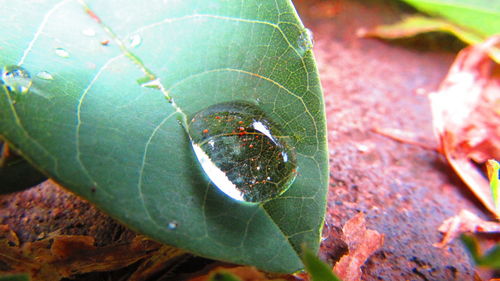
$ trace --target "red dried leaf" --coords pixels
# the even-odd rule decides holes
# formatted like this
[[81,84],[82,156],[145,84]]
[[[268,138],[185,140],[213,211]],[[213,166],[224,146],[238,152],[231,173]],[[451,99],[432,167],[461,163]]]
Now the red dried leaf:
[[488,181],[470,160],[482,165],[487,159],[500,159],[500,115],[497,108],[500,97],[500,76],[492,74],[493,64],[487,53],[491,48],[500,42],[500,36],[495,36],[484,43],[466,48],[459,53],[448,74],[437,91],[429,95],[433,117],[433,124],[435,132],[441,144],[441,148],[448,161],[455,171],[484,205],[490,211],[499,217],[499,210],[495,209]]
[[0,257],[0,263],[5,264],[8,270],[3,273],[15,273],[26,272],[30,274],[32,280],[57,280],[77,274],[99,271],[109,271],[122,268],[149,256],[149,254],[160,246],[147,238],[137,236],[130,244],[115,245],[100,247],[94,246],[94,238],[89,236],[49,234],[47,238],[33,242],[27,242],[19,245],[19,241],[16,235],[8,226],[2,225],[0,228],[0,247],[2,250]]
[[445,246],[461,234],[467,232],[500,233],[500,223],[497,222],[485,221],[469,211],[463,209],[458,215],[450,218],[444,221],[438,230],[444,234],[442,241],[438,243],[434,244],[434,246],[439,247],[443,247]]
[[361,271],[361,267],[372,254],[383,245],[384,240],[384,236],[376,231],[367,229],[364,214],[360,212],[346,223],[343,228],[344,236],[349,248],[349,254],[343,256],[340,260],[334,267],[334,271],[342,281],[356,281],[361,279],[362,272]]

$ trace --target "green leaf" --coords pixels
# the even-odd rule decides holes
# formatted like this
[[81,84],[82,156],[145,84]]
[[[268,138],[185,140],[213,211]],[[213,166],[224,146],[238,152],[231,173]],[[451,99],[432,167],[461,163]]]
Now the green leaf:
[[[362,34],[364,36],[370,36],[388,39],[394,39],[414,36],[421,33],[432,32],[444,32],[452,34],[464,42],[472,45],[480,43],[488,38],[484,35],[468,29],[444,19],[436,18],[432,18],[425,16],[415,15],[413,16],[409,16],[400,21],[393,24],[378,26],[371,30],[367,31]],[[491,48],[488,52],[489,54],[495,61],[500,63],[500,49],[496,48]]]
[[[447,32],[453,34],[461,40],[472,45],[480,43],[484,41],[489,37],[496,34],[500,34],[500,1],[478,0],[402,0],[422,11],[432,15],[443,17],[444,19],[436,18],[432,19],[418,16],[406,18],[389,29],[411,29],[415,34],[419,28],[421,32],[440,31]],[[500,64],[500,48],[492,47],[488,52],[491,58]]]
[[[0,85],[0,135],[15,146],[30,163],[125,224],[159,241],[182,248],[202,256],[237,263],[254,265],[264,270],[278,272],[293,272],[303,267],[300,257],[300,244],[305,243],[314,250],[318,249],[325,209],[328,178],[326,131],[322,94],[312,51],[303,48],[304,29],[290,1],[207,1],[203,0],[181,1],[172,0],[140,1],[78,1],[74,0],[30,1],[6,2],[0,10],[0,65],[20,65],[30,73],[33,80],[29,93],[14,92],[8,84]],[[254,103],[280,125],[297,153],[298,174],[292,186],[280,197],[260,205],[249,206],[233,201],[211,185],[194,156],[189,139],[181,123],[198,111],[213,104],[237,100]]]
[[28,274],[13,274],[11,275],[6,275],[0,276],[0,281],[29,281],[30,279]]
[[394,24],[377,26],[372,31],[368,31],[366,35],[379,37],[388,39],[392,39],[415,36],[421,33],[438,31],[451,33],[463,41],[472,44],[482,42],[485,38],[466,30],[462,29],[458,26],[451,23],[445,20],[437,18],[431,18],[426,16],[417,15],[406,17],[402,20]]
[[421,11],[434,15],[438,15],[448,19],[457,24],[461,25],[487,37],[496,34],[500,33],[500,1],[480,0],[402,0],[414,6]]
[[498,243],[490,249],[484,254],[480,253],[479,247],[477,239],[473,236],[462,234],[461,239],[462,242],[466,247],[469,253],[477,266],[482,266],[491,268],[496,269],[500,269],[500,243]]
[[477,241],[473,236],[462,234],[460,238],[463,244],[464,244],[467,249],[473,260],[477,263],[480,258],[480,255],[478,247]]
[[481,265],[490,267],[496,269],[500,269],[500,243],[498,243],[486,252],[482,259]]
[[486,162],[487,172],[490,183],[490,187],[491,191],[496,210],[500,210],[500,177],[500,164],[499,162],[493,159],[491,159]]
[[47,178],[31,165],[23,158],[16,153],[2,141],[0,139],[0,194],[3,194],[20,191],[29,188],[42,182],[47,179]]
[[303,256],[303,262],[307,271],[312,278],[312,281],[342,281],[333,273],[332,268],[325,263],[320,260],[312,251],[304,247]]

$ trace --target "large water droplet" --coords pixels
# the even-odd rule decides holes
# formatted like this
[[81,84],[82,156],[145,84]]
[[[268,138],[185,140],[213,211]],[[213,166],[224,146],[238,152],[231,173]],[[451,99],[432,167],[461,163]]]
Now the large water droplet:
[[24,94],[28,92],[32,84],[32,80],[30,75],[28,71],[21,67],[16,65],[8,65],[3,68],[1,76],[1,79],[6,86],[7,86],[9,90],[17,93]]
[[314,43],[313,38],[313,34],[311,30],[306,28],[301,32],[301,33],[298,38],[297,43],[300,51],[302,55],[304,54],[311,49],[312,49]]
[[287,138],[277,124],[268,118],[264,112],[254,105],[246,102],[228,102],[213,105],[196,113],[188,125],[189,133],[194,151],[205,173],[216,186],[227,195],[236,200],[254,203],[263,202],[277,197],[286,191],[296,177],[296,160],[295,151],[287,144]]

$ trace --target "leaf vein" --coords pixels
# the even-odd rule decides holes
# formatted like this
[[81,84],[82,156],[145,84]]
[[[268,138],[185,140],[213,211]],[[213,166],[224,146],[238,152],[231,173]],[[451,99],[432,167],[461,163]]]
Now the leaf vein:
[[[81,143],[80,142],[81,137],[80,132],[82,124],[82,118],[81,116],[83,103],[94,84],[96,82],[107,67],[116,60],[124,56],[121,54],[108,60],[101,66],[87,86],[82,93],[78,101],[76,112],[77,122],[75,132],[75,140],[76,160],[85,175],[92,183],[96,187],[98,187],[98,183],[94,180],[87,168],[84,164],[82,160],[82,154],[80,148]],[[104,189],[102,190],[106,193]]]
[[68,2],[70,1],[68,0],[64,0],[56,4],[46,13],[32,39],[29,43],[26,49],[24,50],[23,55],[19,61],[18,64],[20,66],[24,63],[25,59],[32,49],[35,43],[38,39],[42,32],[50,17],[55,11]]
[[143,194],[144,193],[142,189],[143,178],[144,168],[145,168],[148,151],[152,140],[158,131],[165,123],[168,120],[178,112],[173,112],[170,114],[161,121],[154,129],[148,139],[144,147],[143,156],[140,167],[137,186],[140,199],[142,202],[145,210],[151,220],[151,221],[155,221],[152,217],[146,205]]

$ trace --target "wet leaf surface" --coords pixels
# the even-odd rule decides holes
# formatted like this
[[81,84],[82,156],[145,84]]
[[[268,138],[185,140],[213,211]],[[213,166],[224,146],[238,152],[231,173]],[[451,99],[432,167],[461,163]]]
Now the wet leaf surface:
[[[131,227],[156,239],[210,258],[255,265],[268,271],[291,272],[303,267],[299,257],[300,244],[306,243],[317,250],[325,206],[325,195],[328,177],[324,110],[320,86],[312,53],[300,39],[304,29],[289,1],[264,2],[246,1],[235,5],[222,1],[190,1],[181,3],[177,1],[133,2],[65,1],[11,2],[0,10],[0,25],[2,29],[0,65],[20,65],[29,72],[32,80],[28,92],[5,84],[0,89],[0,134],[17,148],[33,164],[65,186]],[[227,197],[212,186],[201,170],[182,124],[196,112],[213,104],[236,100],[242,100],[254,103],[280,125],[297,153],[297,164],[300,171],[294,183],[284,195],[263,205],[245,206]]]

